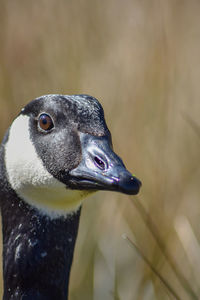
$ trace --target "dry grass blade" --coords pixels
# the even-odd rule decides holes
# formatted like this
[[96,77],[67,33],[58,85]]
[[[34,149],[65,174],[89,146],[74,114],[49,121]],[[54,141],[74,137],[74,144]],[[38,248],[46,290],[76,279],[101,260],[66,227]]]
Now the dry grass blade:
[[152,264],[142,252],[140,248],[127,236],[124,234],[123,233],[123,238],[128,241],[131,246],[135,248],[137,252],[142,258],[152,271],[160,280],[167,289],[173,296],[174,298],[178,300],[181,299],[174,290],[171,286],[163,277],[154,267]]
[[184,112],[183,114],[182,112],[182,115],[184,119],[190,126],[200,139],[200,127],[188,114]]
[[193,299],[199,300],[197,299],[199,299],[193,290],[188,281],[181,272],[180,272],[174,259],[170,252],[167,249],[165,244],[162,239],[157,227],[152,220],[142,205],[140,201],[139,202],[137,198],[134,198],[134,202],[130,196],[131,202],[136,208],[139,212],[143,220],[147,227],[150,231],[156,242],[162,252],[162,253],[171,267],[180,283],[183,288],[188,294]]

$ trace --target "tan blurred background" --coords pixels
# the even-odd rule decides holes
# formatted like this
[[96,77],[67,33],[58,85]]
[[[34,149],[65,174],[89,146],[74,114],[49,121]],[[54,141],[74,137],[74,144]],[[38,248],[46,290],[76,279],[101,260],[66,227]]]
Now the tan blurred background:
[[[91,94],[100,100],[104,108],[107,122],[112,133],[115,151],[122,157],[127,167],[143,181],[142,191],[137,198],[105,192],[100,192],[85,201],[80,226],[71,276],[70,300],[90,300],[174,299],[170,293],[135,250],[121,237],[124,233],[137,243],[142,251],[171,286],[180,299],[196,299],[200,298],[200,168],[200,121],[199,117],[200,101],[200,2],[193,0],[124,0],[87,0],[58,0],[22,1],[0,0],[0,132],[1,138],[14,117],[27,102],[40,95],[52,93],[76,94],[81,93]],[[151,234],[152,224],[141,212],[141,204],[156,225]],[[162,239],[160,249],[153,236],[157,234],[157,229]]]

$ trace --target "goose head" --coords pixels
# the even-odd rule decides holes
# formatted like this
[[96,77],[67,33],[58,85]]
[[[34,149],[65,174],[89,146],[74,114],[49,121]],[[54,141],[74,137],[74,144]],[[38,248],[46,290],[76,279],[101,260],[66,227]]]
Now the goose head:
[[5,146],[5,160],[6,170],[10,185],[17,195],[27,203],[37,208],[43,213],[53,217],[68,213],[78,209],[86,196],[98,190],[108,190],[133,195],[138,193],[141,185],[140,181],[128,171],[120,157],[114,152],[110,133],[105,122],[103,109],[97,99],[87,95],[45,95],[34,100],[25,106],[10,127],[8,136]]

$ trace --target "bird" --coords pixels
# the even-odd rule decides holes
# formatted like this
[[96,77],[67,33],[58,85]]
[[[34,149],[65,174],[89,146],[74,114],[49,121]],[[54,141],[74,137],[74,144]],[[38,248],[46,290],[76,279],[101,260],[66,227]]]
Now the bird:
[[106,124],[103,108],[97,99],[85,94],[73,95],[50,94],[36,98],[23,107],[7,131],[0,146],[0,202],[2,221],[3,243],[3,285],[4,289],[3,300],[64,300],[68,299],[68,290],[70,274],[83,200],[99,190],[115,191],[131,195],[138,194],[142,182],[127,170],[122,160],[113,150],[111,134]]

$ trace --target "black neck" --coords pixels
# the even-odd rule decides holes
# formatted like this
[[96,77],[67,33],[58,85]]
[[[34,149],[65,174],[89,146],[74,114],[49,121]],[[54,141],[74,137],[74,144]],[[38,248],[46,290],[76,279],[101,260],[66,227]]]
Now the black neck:
[[12,199],[1,199],[2,220],[3,230],[3,264],[4,286],[4,300],[12,299],[43,300],[60,300],[68,298],[68,292],[69,276],[72,262],[75,243],[79,224],[80,210],[66,218],[61,218],[52,220],[40,214],[37,210],[33,209],[18,198],[14,192]]

